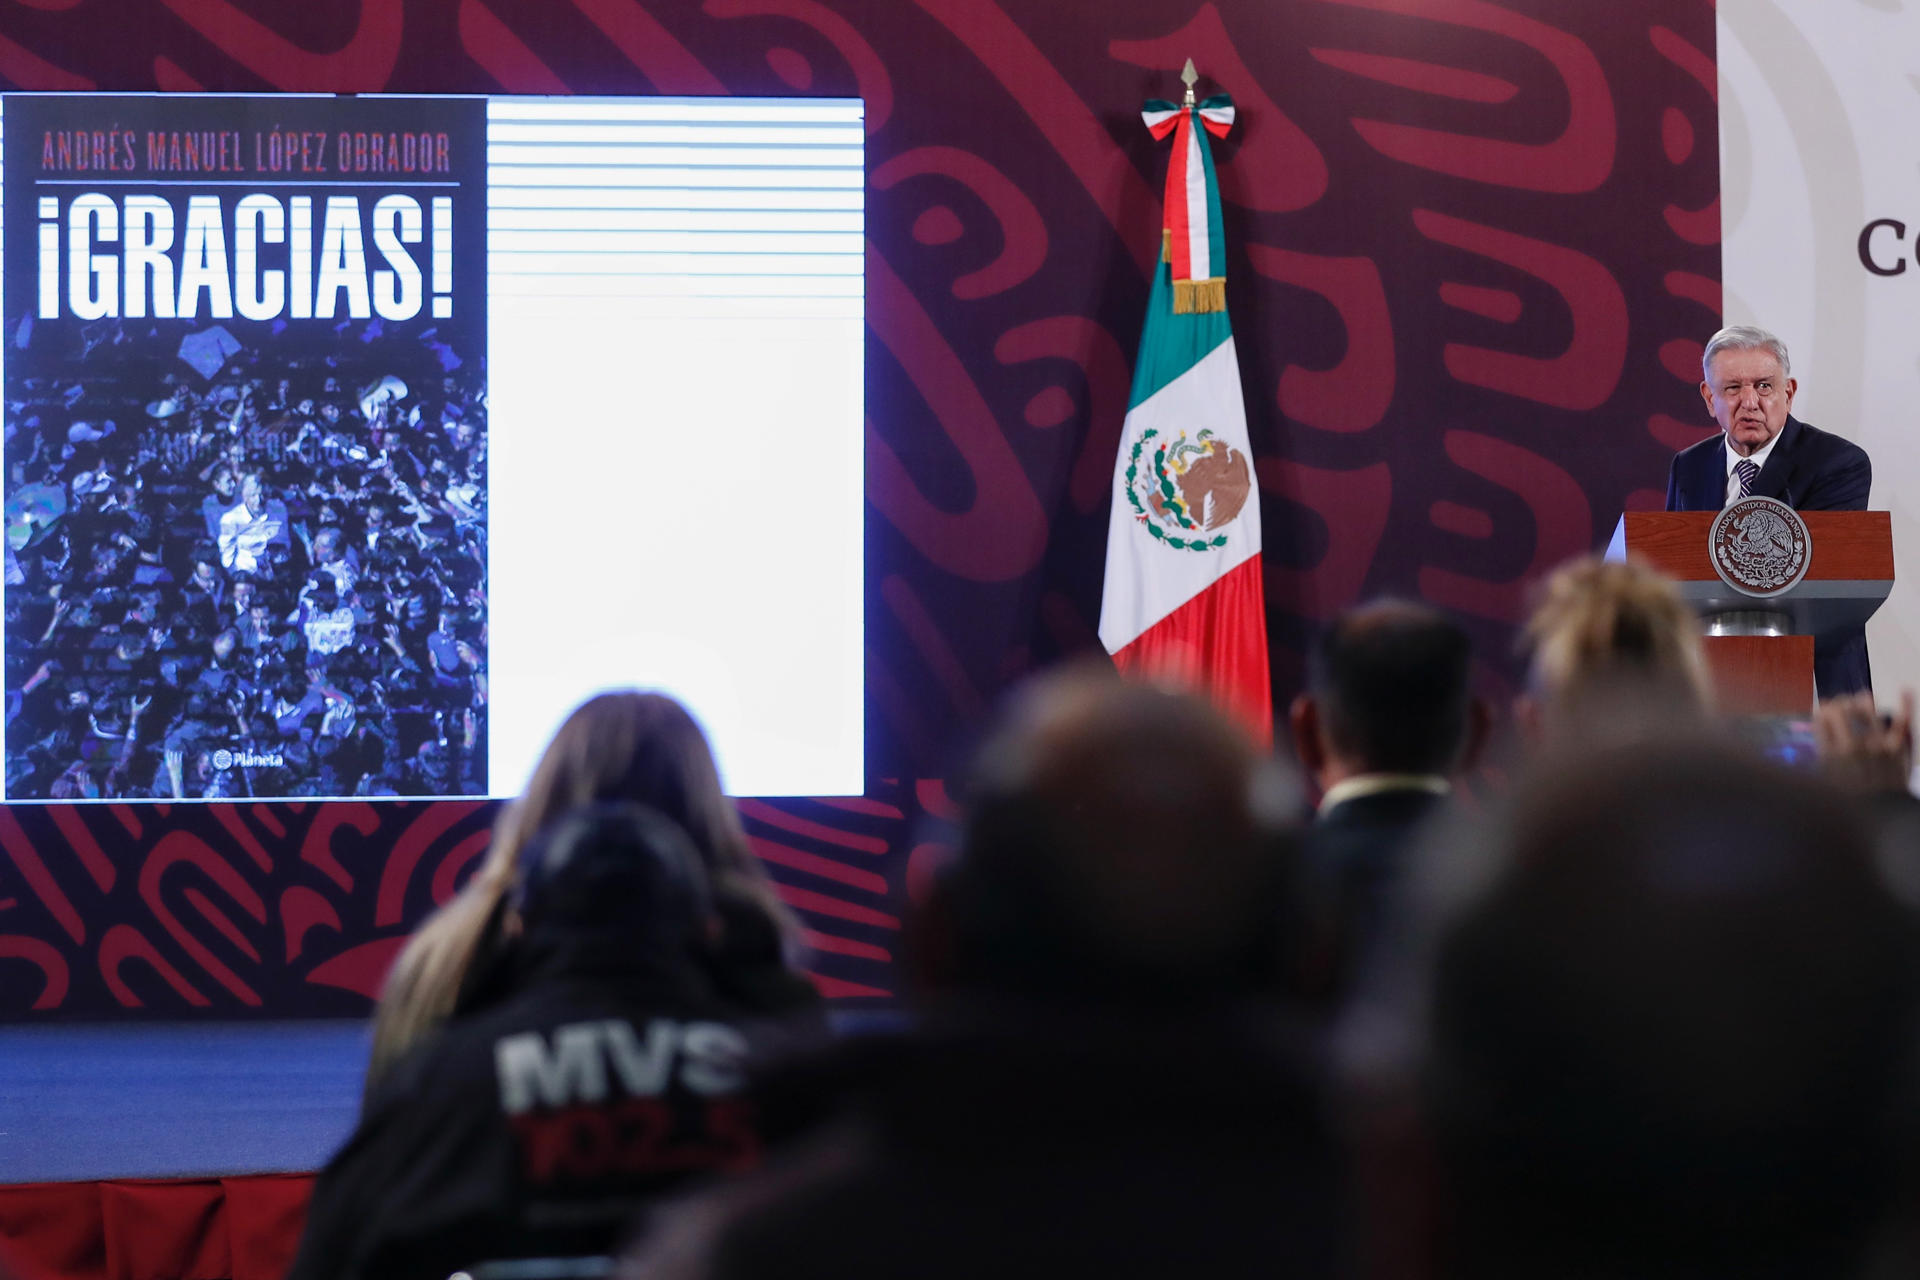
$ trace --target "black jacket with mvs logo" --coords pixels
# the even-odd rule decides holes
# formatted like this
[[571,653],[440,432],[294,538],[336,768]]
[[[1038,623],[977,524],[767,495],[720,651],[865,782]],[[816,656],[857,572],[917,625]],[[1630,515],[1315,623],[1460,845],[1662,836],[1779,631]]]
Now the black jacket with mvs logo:
[[288,1280],[442,1279],[463,1266],[494,1258],[596,1254],[614,1250],[638,1207],[694,1177],[746,1168],[758,1162],[762,1141],[743,1077],[750,1039],[741,1005],[723,998],[691,956],[649,954],[627,939],[542,937],[534,933],[514,947],[512,993],[500,1003],[449,1025],[437,1039],[400,1065],[368,1101],[360,1126],[318,1179],[301,1248]]

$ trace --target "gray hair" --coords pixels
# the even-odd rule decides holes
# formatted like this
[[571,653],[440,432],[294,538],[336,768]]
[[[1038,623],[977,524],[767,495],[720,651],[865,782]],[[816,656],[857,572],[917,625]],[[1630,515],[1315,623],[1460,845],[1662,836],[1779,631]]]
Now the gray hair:
[[1743,325],[1723,327],[1709,340],[1704,351],[1702,365],[1704,381],[1711,382],[1711,366],[1715,356],[1724,350],[1765,350],[1774,356],[1779,364],[1782,378],[1791,378],[1791,365],[1786,345],[1780,338],[1761,328]]

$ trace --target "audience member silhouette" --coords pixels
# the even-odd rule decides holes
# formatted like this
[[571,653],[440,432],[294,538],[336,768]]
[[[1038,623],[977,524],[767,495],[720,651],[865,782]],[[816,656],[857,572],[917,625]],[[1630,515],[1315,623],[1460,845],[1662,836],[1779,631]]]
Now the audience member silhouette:
[[605,1253],[618,1243],[634,1210],[648,1198],[697,1174],[739,1170],[758,1162],[762,1143],[744,1084],[750,1036],[744,1011],[717,988],[702,957],[715,925],[707,869],[688,835],[660,814],[631,805],[598,805],[563,815],[524,847],[498,963],[499,997],[485,1010],[453,1020],[422,1050],[397,1064],[369,1097],[358,1130],[318,1178],[292,1280],[437,1280],[479,1260]]
[[656,1249],[630,1263],[635,1275],[704,1277],[1072,1275],[1115,1277],[1239,1274],[1278,1267],[1293,1276],[1327,1275],[1337,1269],[1341,1234],[1338,1163],[1315,1062],[1264,1004],[1274,921],[1287,870],[1281,829],[1297,813],[1298,789],[1206,703],[1102,674],[1075,671],[1043,680],[1019,698],[981,751],[967,791],[959,854],[912,924],[925,1021],[913,1034],[851,1043],[823,1075],[841,1088],[842,1114],[777,1169],[662,1215]]
[[1452,789],[1451,777],[1472,767],[1489,729],[1487,707],[1470,694],[1471,641],[1458,624],[1430,606],[1383,600],[1344,613],[1325,628],[1308,653],[1307,690],[1293,701],[1289,717],[1296,754],[1323,794],[1306,842],[1306,865],[1315,898],[1316,940],[1310,963],[1314,984],[1336,1000],[1387,924],[1411,836],[1440,811]]
[[1670,579],[1636,561],[1616,562],[1589,556],[1567,562],[1545,579],[1521,639],[1528,666],[1528,690],[1514,708],[1521,730],[1536,742],[1564,739],[1593,739],[1602,732],[1616,739],[1634,740],[1699,726],[1712,712],[1714,700],[1697,618]]
[[467,884],[414,932],[389,973],[374,1015],[368,1090],[373,1089],[396,1060],[427,1039],[457,1009],[484,1004],[488,991],[489,962],[527,837],[563,812],[595,802],[630,801],[658,810],[687,832],[709,873],[722,936],[716,977],[736,996],[773,1013],[817,1004],[812,987],[786,967],[786,955],[798,933],[749,847],[732,804],[722,792],[710,748],[697,722],[679,703],[662,694],[627,691],[598,695],[575,710],[550,742],[524,794],[503,811],[484,859]]
[[1730,744],[1685,738],[1563,754],[1517,790],[1503,819],[1455,847],[1436,849],[1407,986],[1349,1023],[1346,1051],[1377,1084],[1395,1041],[1383,1009],[1399,1006],[1436,1165],[1433,1204],[1440,1274],[1479,1277],[1859,1277],[1895,1263],[1877,1256],[1910,1206],[1920,982],[1915,917],[1883,881],[1862,815],[1815,776],[1774,767]]

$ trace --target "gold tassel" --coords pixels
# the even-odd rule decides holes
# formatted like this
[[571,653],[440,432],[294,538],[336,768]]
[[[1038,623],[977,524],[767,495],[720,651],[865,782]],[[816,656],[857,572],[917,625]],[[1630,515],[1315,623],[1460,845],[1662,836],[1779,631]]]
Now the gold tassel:
[[1163,241],[1161,263],[1171,263],[1171,238],[1172,234],[1170,229],[1163,229]]
[[1223,277],[1200,280],[1181,280],[1173,282],[1173,310],[1175,314],[1207,313],[1225,311],[1226,303]]

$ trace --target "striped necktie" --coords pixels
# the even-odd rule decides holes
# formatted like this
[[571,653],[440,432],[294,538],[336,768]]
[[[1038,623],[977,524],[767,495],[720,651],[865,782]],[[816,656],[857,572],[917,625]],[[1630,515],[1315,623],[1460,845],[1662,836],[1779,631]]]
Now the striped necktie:
[[1751,495],[1760,468],[1748,458],[1735,463],[1734,472],[1738,480],[1738,492],[1734,500],[1738,501]]

